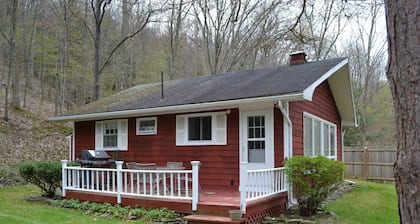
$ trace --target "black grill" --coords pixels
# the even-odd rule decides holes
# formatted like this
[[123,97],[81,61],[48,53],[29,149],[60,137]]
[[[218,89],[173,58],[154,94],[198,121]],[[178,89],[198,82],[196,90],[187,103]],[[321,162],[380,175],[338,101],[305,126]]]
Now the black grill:
[[76,161],[81,163],[82,167],[98,167],[107,168],[116,162],[113,160],[111,160],[111,158],[105,151],[93,150],[82,150],[82,160],[80,160]]

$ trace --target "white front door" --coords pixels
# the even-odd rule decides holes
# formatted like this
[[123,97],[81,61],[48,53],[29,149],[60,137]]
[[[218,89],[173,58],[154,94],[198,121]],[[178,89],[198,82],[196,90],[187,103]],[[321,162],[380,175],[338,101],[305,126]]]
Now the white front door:
[[260,111],[247,111],[241,112],[241,156],[241,161],[248,163],[247,170],[274,168],[274,138],[273,115],[273,109],[268,110]]

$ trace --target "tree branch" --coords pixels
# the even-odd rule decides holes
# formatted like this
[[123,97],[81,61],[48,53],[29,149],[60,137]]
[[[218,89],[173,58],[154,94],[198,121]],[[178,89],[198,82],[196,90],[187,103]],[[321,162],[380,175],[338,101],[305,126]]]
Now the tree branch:
[[70,11],[71,11],[72,15],[74,15],[79,19],[80,19],[87,30],[94,43],[95,47],[97,47],[97,44],[95,40],[94,35],[92,31],[89,27],[86,21],[86,20],[81,17],[77,16],[79,15],[73,11],[72,7],[69,7]]
[[11,42],[11,41],[6,35],[3,31],[1,27],[0,28],[0,32],[1,34],[8,43],[10,46]]
[[141,26],[137,30],[126,36],[119,42],[114,46],[108,55],[108,56],[104,62],[99,70],[99,73],[103,73],[102,72],[105,67],[110,61],[113,55],[119,47],[123,45],[127,40],[134,37],[135,36],[144,29],[149,22],[150,20],[151,15],[156,11],[154,10],[151,11],[150,10],[146,18]]
[[300,21],[306,10],[306,1],[308,0],[303,0],[302,10],[301,11],[295,22],[292,26],[288,28],[288,32],[292,32],[295,36],[294,32],[295,34],[294,30],[300,22]]

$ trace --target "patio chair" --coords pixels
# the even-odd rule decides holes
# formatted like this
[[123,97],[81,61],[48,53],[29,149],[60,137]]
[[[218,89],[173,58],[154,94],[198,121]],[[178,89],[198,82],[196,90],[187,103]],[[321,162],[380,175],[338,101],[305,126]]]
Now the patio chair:
[[126,162],[126,168],[129,169],[137,169],[136,162]]
[[[187,178],[185,176],[180,176],[181,184],[180,188],[175,189],[178,191],[184,192],[186,187],[185,184],[184,185],[186,179],[187,179],[187,182],[192,183],[192,178]],[[183,166],[183,162],[173,161],[168,161],[167,163],[167,167],[174,168],[186,168]],[[199,183],[199,192],[201,192],[201,186]]]
[[[126,165],[127,169],[138,170],[156,170],[156,166],[157,167],[155,163],[141,163],[131,162],[127,162]],[[132,179],[133,179],[133,183],[138,184],[144,185],[142,184],[149,185],[156,180],[154,180],[151,182],[149,178],[151,178],[148,176],[153,174],[139,174],[135,174]],[[156,186],[154,186],[153,189],[154,192],[156,190]],[[129,179],[127,183],[131,183]],[[138,180],[137,182],[137,177],[139,177]],[[143,189],[142,187],[139,189]],[[146,188],[149,189],[149,187]]]
[[168,161],[166,165],[167,167],[174,168],[179,168],[183,167],[183,162],[180,162]]
[[136,163],[136,169],[139,170],[156,170],[157,165],[154,163]]

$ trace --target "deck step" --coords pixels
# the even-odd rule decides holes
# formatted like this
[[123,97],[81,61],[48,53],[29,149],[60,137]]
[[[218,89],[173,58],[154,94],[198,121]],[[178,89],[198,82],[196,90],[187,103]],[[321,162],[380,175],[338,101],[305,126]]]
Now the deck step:
[[234,224],[238,224],[245,223],[245,219],[242,219],[238,221],[232,221],[230,217],[226,217],[209,215],[189,215],[184,217],[184,219],[188,221],[188,224],[210,224],[215,223]]

